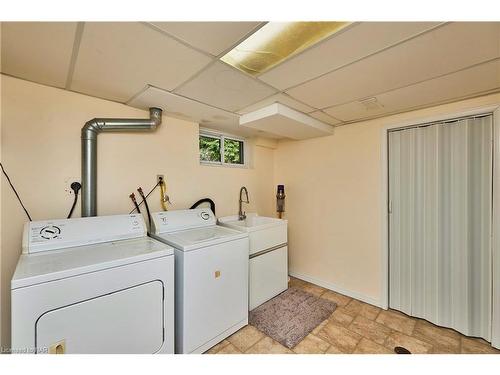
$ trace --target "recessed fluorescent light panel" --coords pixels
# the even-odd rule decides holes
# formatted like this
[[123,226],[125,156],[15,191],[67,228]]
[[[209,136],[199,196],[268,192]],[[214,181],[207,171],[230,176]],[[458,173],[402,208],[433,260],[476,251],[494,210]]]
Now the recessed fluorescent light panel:
[[292,56],[328,37],[337,32],[349,24],[349,22],[269,22],[221,58],[226,63],[237,68],[242,71],[254,76],[261,74]]

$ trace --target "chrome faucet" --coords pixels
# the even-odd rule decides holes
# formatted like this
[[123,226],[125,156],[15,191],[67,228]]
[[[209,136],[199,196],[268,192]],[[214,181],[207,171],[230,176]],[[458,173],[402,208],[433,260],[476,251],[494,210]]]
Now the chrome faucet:
[[[246,215],[244,211],[242,211],[242,202],[249,203],[249,200],[247,188],[244,185],[242,188],[241,186],[239,197],[239,212],[238,214],[239,220],[244,220],[246,219]],[[242,197],[243,192],[245,193],[246,199],[247,200],[243,200]]]

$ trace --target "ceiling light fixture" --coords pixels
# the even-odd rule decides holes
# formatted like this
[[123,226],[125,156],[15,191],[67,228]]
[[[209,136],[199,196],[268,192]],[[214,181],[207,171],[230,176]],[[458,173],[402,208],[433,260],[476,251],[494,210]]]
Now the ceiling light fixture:
[[349,22],[269,22],[230,51],[221,58],[222,61],[237,68],[242,71],[254,76],[262,73],[282,62],[286,59],[300,52],[337,32],[349,24]]

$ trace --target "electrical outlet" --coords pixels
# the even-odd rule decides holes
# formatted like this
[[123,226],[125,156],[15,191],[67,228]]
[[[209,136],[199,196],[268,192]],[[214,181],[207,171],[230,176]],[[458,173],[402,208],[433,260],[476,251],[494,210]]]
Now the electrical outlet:
[[157,174],[157,183],[161,182],[160,181],[161,178],[164,182],[164,175],[162,174]]
[[81,183],[80,177],[69,177],[65,179],[64,184],[65,188],[64,191],[69,195],[73,196],[74,194],[74,192],[71,187],[71,184],[76,181],[77,182]]

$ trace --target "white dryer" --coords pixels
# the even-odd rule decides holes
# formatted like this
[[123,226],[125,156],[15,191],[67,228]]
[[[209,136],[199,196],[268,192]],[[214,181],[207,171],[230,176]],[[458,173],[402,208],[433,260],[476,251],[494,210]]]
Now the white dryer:
[[248,253],[249,245],[247,233],[243,233],[216,225],[216,218],[210,209],[202,208],[198,209],[171,211],[154,213],[152,237],[175,247],[175,310],[176,331],[175,346],[176,353],[202,353],[244,326],[248,324]]
[[141,215],[119,215],[111,216],[29,222],[24,226],[23,251],[11,282],[12,310],[12,343],[13,353],[173,353],[174,341],[174,255],[171,247],[147,237],[145,224]]

